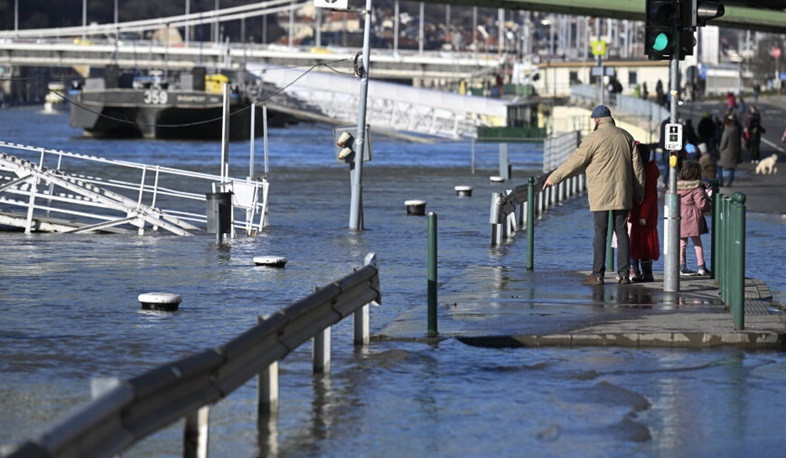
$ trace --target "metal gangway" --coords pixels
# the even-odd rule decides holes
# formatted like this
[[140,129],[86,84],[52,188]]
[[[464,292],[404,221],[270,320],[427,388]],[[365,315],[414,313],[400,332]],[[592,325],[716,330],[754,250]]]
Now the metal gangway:
[[[0,226],[23,228],[26,233],[35,232],[79,233],[94,232],[137,233],[142,236],[147,229],[185,236],[208,228],[206,194],[217,189],[231,194],[231,206],[232,236],[240,228],[250,235],[262,230],[267,224],[267,200],[269,185],[268,180],[237,179],[197,172],[111,159],[0,141]],[[64,171],[65,162],[70,166],[91,174],[72,174]],[[100,172],[111,179],[94,176],[93,171]],[[238,220],[236,214],[243,218]]]

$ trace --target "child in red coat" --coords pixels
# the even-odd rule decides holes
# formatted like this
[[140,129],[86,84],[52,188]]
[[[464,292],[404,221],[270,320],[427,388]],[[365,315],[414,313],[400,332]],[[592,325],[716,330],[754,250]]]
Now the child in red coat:
[[637,143],[635,152],[640,155],[645,171],[645,196],[641,204],[634,203],[629,215],[630,230],[631,280],[635,282],[649,282],[654,281],[652,270],[653,261],[659,259],[659,242],[657,228],[658,217],[657,186],[660,173],[656,160],[651,160],[649,148],[643,144]]

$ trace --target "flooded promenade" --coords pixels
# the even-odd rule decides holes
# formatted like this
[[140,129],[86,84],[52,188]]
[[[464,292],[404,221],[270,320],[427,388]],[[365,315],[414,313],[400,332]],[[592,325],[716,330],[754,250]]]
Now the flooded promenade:
[[[494,148],[480,155],[477,173],[471,175],[468,143],[411,144],[379,138],[374,141],[374,160],[364,168],[364,232],[348,231],[349,186],[347,166],[335,163],[329,127],[301,125],[271,132],[270,226],[256,237],[240,237],[218,247],[212,235],[188,237],[0,233],[3,254],[0,333],[0,444],[10,444],[36,435],[90,399],[90,379],[96,377],[128,378],[163,363],[224,342],[255,324],[258,315],[273,312],[357,268],[368,251],[379,255],[383,303],[371,310],[372,334],[379,334],[398,319],[426,306],[426,219],[406,215],[404,200],[421,198],[439,217],[439,260],[440,308],[447,311],[470,293],[481,299],[486,291],[479,287],[467,291],[467,276],[487,276],[490,284],[524,278],[526,250],[522,236],[490,248],[489,195],[522,182],[539,168],[538,148],[511,152],[514,168],[512,183],[494,184],[487,177],[497,174]],[[492,348],[467,345],[456,338],[430,343],[395,341],[373,342],[366,352],[352,350],[350,323],[335,328],[332,374],[313,378],[308,345],[298,350],[281,364],[281,406],[276,443],[259,440],[256,429],[256,387],[251,382],[217,405],[211,414],[210,453],[215,456],[381,456],[566,455],[581,450],[588,456],[778,453],[784,446],[781,429],[773,419],[786,409],[786,355],[773,350],[590,347],[570,348]],[[3,110],[0,119],[6,127],[6,140],[136,161],[217,172],[220,150],[216,144],[177,142],[87,141],[66,127],[68,123],[27,110]],[[536,223],[537,249],[534,277],[552,275],[569,288],[579,288],[580,273],[591,265],[591,217],[581,196],[553,209]],[[748,213],[748,276],[766,283],[776,303],[786,300],[786,281],[772,255],[786,246],[786,223],[780,215]],[[134,446],[123,456],[173,456],[181,454],[182,425],[175,425]],[[158,289],[183,294],[182,310],[172,315],[140,310],[137,294]],[[247,145],[240,142],[231,144],[232,175],[241,175],[248,162]],[[253,266],[252,257],[266,254],[287,256],[289,262],[283,271]],[[520,294],[511,292],[501,302],[501,290],[488,290],[489,304],[515,301]],[[455,185],[474,186],[472,198],[457,198]],[[552,314],[567,310],[567,305],[542,303]],[[594,306],[565,300],[576,311]],[[603,293],[614,295],[615,285]]]

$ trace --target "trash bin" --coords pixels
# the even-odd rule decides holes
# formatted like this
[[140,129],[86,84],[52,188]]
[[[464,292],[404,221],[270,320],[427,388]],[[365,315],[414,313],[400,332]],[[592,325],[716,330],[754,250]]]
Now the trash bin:
[[214,193],[206,193],[206,201],[207,233],[226,233],[231,232],[231,200],[232,192],[216,192]]

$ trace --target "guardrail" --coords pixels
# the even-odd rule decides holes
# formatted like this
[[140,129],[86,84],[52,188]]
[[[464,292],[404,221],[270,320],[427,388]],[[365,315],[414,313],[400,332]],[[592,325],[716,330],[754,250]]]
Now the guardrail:
[[[555,186],[542,190],[543,184],[552,171],[568,157],[580,143],[581,135],[579,131],[574,131],[545,139],[543,154],[543,174],[537,177],[529,177],[527,184],[517,186],[503,193],[492,193],[490,216],[489,222],[492,226],[492,246],[501,244],[503,239],[517,231],[519,227],[527,226],[528,230],[531,234],[530,225],[536,215],[540,216],[550,207],[578,194],[582,193],[585,188],[584,175],[580,174],[572,176]],[[534,241],[530,241],[528,249],[531,254]]]
[[353,273],[316,291],[307,297],[273,314],[260,318],[259,324],[222,346],[195,354],[161,366],[122,383],[104,394],[83,409],[43,434],[37,439],[22,443],[9,456],[14,458],[43,457],[111,457],[145,437],[186,416],[183,456],[207,456],[209,425],[209,405],[220,401],[255,376],[259,376],[259,419],[270,417],[278,408],[278,361],[309,339],[314,339],[314,373],[328,372],[330,367],[330,327],[351,314],[354,318],[354,344],[366,346],[369,341],[369,321],[368,304],[382,300],[375,254],[366,255],[364,266]]
[[713,195],[712,226],[712,246],[711,271],[719,286],[720,296],[724,303],[728,305],[736,328],[740,330],[744,329],[745,254],[745,238],[746,218],[745,195],[738,192],[729,197],[719,193],[715,185]]
[[[208,224],[205,208],[206,193],[214,189],[217,182],[224,189],[232,192],[232,207],[245,216],[244,220],[233,220],[233,228],[244,229],[248,235],[267,226],[267,205],[269,185],[266,179],[259,180],[224,178],[220,176],[171,168],[111,159],[0,141],[0,152],[10,150],[20,158],[14,162],[15,169],[0,162],[0,172],[10,172],[11,175],[0,173],[0,205],[10,208],[23,208],[26,212],[25,230],[31,232],[35,212],[41,220],[53,214],[63,215],[75,222],[80,222],[72,232],[103,229],[123,225],[134,225],[140,234],[144,233],[146,223],[155,230],[155,219],[176,221],[184,232],[174,232],[183,235],[186,230],[196,229],[188,223]],[[114,178],[110,179],[81,174],[68,174],[63,171],[67,161],[69,166],[75,165],[81,170],[98,169]],[[145,214],[146,218],[128,218],[135,214]],[[25,176],[18,175],[23,168]],[[193,189],[203,189],[199,194]]]
[[[530,226],[536,216],[541,216],[551,207],[559,204],[567,199],[580,194],[585,190],[585,177],[583,173],[570,176],[556,185],[542,190],[546,178],[554,171],[552,170],[535,177],[529,177],[527,184],[517,186],[503,193],[492,193],[490,216],[489,222],[492,226],[491,246],[501,244],[504,239],[513,234],[521,227],[527,226],[530,233]],[[531,245],[528,250],[533,251]]]

